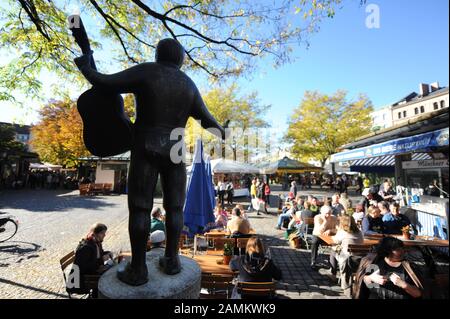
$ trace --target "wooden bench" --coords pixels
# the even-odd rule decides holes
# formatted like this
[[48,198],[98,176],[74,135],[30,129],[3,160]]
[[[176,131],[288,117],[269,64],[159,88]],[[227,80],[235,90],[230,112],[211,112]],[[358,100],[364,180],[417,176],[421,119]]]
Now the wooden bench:
[[80,196],[84,196],[89,195],[90,188],[90,184],[80,184],[79,186]]
[[231,293],[233,288],[232,282],[234,277],[233,275],[217,274],[206,273],[202,273],[201,284],[201,289],[206,289],[208,293],[204,292],[200,292],[200,299],[227,299],[231,297]]
[[275,282],[238,282],[237,287],[242,299],[255,298],[273,298],[275,295]]
[[349,244],[348,247],[348,251],[351,255],[364,257],[373,250],[373,246],[362,244]]
[[95,184],[91,184],[91,186],[89,194],[92,195],[103,194],[104,192],[104,184],[98,183],[93,183]]
[[91,183],[89,184],[80,184],[79,188],[80,194],[81,195],[95,195],[99,194],[110,195],[113,190],[113,184],[111,183]]

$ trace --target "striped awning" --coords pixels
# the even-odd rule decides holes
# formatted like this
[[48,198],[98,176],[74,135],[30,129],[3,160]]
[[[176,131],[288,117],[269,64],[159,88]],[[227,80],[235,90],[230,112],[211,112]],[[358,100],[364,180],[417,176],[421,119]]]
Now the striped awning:
[[[363,159],[358,160],[350,161],[350,166],[394,166],[395,164],[395,155],[387,155],[383,156],[375,157]],[[432,158],[428,153],[412,153],[412,157],[411,160],[414,161],[433,159]]]

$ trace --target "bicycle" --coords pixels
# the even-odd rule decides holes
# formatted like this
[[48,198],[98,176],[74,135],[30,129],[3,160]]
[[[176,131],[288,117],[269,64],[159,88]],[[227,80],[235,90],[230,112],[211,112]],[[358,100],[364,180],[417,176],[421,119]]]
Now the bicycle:
[[4,242],[12,238],[17,233],[19,222],[16,217],[15,217],[4,212],[0,212],[0,243]]

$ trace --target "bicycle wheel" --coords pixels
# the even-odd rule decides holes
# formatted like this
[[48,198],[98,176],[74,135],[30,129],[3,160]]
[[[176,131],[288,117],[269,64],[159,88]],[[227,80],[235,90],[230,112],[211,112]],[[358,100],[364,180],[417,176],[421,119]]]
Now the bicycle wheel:
[[8,218],[4,224],[0,226],[0,242],[4,242],[10,239],[17,233],[18,227],[17,223],[13,220]]

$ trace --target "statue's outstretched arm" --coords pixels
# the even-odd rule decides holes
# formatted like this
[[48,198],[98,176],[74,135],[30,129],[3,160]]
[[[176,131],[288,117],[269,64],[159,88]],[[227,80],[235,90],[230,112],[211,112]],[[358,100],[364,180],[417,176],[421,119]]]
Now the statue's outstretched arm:
[[94,86],[100,87],[120,93],[132,93],[137,91],[141,88],[146,77],[146,69],[144,64],[140,64],[120,72],[112,74],[103,74],[92,68],[90,61],[90,55],[84,55],[75,59],[75,62],[82,73],[89,82]]
[[220,132],[213,132],[220,138],[225,139],[225,130],[216,120],[209,111],[206,106],[197,88],[195,90],[194,104],[193,104],[191,116],[196,119],[201,121],[201,125],[204,129],[215,128]]

